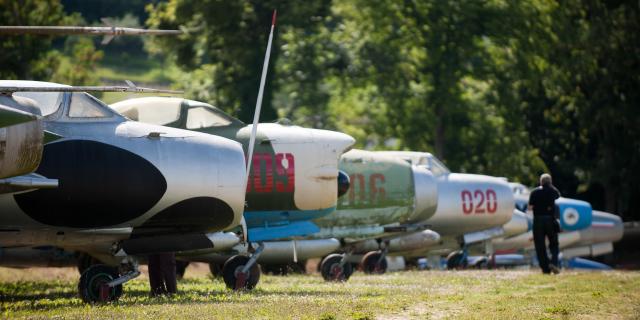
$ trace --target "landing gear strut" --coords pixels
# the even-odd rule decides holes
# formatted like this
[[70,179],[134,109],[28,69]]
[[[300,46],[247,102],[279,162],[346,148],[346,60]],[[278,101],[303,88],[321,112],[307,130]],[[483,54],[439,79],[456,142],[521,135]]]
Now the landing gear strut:
[[141,274],[138,269],[138,265],[136,261],[127,261],[121,265],[121,273],[117,268],[99,264],[88,267],[82,274],[78,286],[79,295],[84,302],[89,303],[117,301],[122,294],[122,284],[137,277]]
[[250,257],[239,255],[234,256],[228,259],[225,263],[222,270],[224,281],[228,289],[237,290],[250,290],[254,288],[259,281],[261,271],[259,266],[256,262],[260,255],[264,249],[264,244],[262,242]]
[[353,268],[351,264],[347,262],[348,254],[333,254],[329,255],[323,259],[320,266],[322,277],[327,281],[347,281],[353,272]]

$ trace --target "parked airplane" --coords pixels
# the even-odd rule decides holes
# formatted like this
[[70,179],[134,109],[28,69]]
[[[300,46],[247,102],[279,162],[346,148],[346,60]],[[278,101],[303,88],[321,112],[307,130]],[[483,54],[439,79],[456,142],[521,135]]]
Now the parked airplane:
[[[129,121],[80,88],[33,81],[0,81],[0,91],[5,93],[2,101],[15,110],[17,106],[42,116],[42,128],[58,136],[58,140],[44,144],[41,161],[34,175],[20,175],[30,170],[10,170],[11,178],[5,178],[0,193],[0,241],[3,247],[28,247],[50,245],[89,253],[108,265],[93,265],[82,274],[78,288],[84,301],[117,300],[122,292],[122,284],[138,275],[136,256],[160,252],[213,248],[226,243],[213,236],[215,232],[237,226],[241,221],[244,204],[246,170],[244,166],[244,155],[241,145],[231,140],[206,134]],[[0,167],[11,166],[12,158],[4,156]],[[120,265],[120,270],[110,266]],[[56,179],[59,184],[47,179]]]
[[[281,269],[288,264],[329,255],[323,260],[321,268],[323,277],[328,280],[347,280],[353,272],[351,260],[356,253],[367,253],[362,260],[366,270],[383,272],[386,268],[384,256],[387,252],[410,249],[435,244],[439,239],[438,234],[428,229],[423,222],[435,212],[437,195],[436,184],[430,172],[421,168],[413,167],[404,161],[374,152],[353,149],[342,156],[340,162],[340,169],[350,176],[351,188],[340,198],[337,211],[312,221],[320,227],[320,231],[302,238],[286,239],[265,242],[263,252],[258,260],[260,264],[272,270]],[[231,252],[224,254],[218,252],[201,255],[181,256],[186,260],[209,262],[214,273],[218,272],[220,263],[226,260],[228,256],[243,251],[242,247],[238,246]],[[345,251],[344,254],[329,254],[337,251]]]
[[484,175],[453,173],[432,154],[425,152],[397,151],[389,151],[384,153],[408,161],[414,166],[425,168],[433,172],[438,184],[438,207],[435,215],[426,221],[432,229],[441,235],[441,240],[439,246],[425,247],[408,252],[401,253],[406,259],[415,260],[424,256],[445,254],[455,251],[449,258],[452,267],[464,262],[467,246],[476,243],[485,243],[491,239],[513,231],[512,229],[522,229],[522,224],[517,218],[513,219],[514,211],[514,198],[507,182],[503,179]]
[[[344,193],[349,187],[348,179],[339,180],[338,161],[339,157],[352,146],[355,140],[346,134],[326,130],[312,129],[277,123],[261,123],[257,128],[255,152],[251,164],[247,190],[246,206],[244,214],[249,241],[256,242],[294,236],[303,236],[315,233],[321,229],[310,220],[327,215],[335,210],[340,184]],[[111,105],[116,110],[133,120],[202,132],[224,137],[240,142],[246,150],[249,145],[249,137],[252,127],[208,104],[179,98],[148,97],[122,101]],[[231,288],[238,288],[233,265],[230,264],[223,272],[228,280],[227,285]],[[232,260],[241,260],[242,265],[249,264],[249,256],[239,255]],[[254,267],[249,283],[253,283],[258,276],[259,269]]]
[[[326,280],[346,280],[352,273],[351,263],[359,263],[366,272],[384,272],[386,268],[385,255],[410,254],[424,256],[430,249],[437,250],[441,245],[448,249],[460,247],[460,242],[486,241],[493,236],[521,232],[527,228],[520,218],[503,226],[511,218],[514,206],[512,193],[504,180],[485,176],[452,174],[436,159],[427,153],[381,152],[372,152],[353,150],[342,156],[340,168],[351,176],[351,187],[348,194],[342,197],[335,213],[316,220],[322,231],[309,237],[292,241],[266,242],[267,248],[259,260],[262,265],[280,265],[319,256],[323,250],[343,251],[343,254],[332,254],[323,259],[320,270]],[[484,203],[468,203],[467,193],[482,189],[488,196]],[[205,260],[214,264],[225,259],[217,254],[207,255]],[[416,215],[414,210],[421,207],[429,208],[428,214]],[[448,235],[445,242],[435,230],[441,230]],[[437,174],[435,182],[431,174],[431,170]]]

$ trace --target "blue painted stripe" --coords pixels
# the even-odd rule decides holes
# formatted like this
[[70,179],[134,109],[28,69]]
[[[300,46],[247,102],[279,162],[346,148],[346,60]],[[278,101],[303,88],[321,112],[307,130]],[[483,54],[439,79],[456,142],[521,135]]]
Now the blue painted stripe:
[[248,228],[248,241],[264,241],[273,240],[297,236],[306,236],[320,231],[320,228],[310,221],[301,221],[299,222],[294,222],[284,226],[268,227],[260,227]]
[[245,211],[244,216],[248,228],[260,227],[261,228],[285,226],[300,221],[307,221],[316,219],[327,215],[335,211],[336,207],[325,208],[327,209],[309,210],[299,210],[285,211],[281,210],[275,211]]

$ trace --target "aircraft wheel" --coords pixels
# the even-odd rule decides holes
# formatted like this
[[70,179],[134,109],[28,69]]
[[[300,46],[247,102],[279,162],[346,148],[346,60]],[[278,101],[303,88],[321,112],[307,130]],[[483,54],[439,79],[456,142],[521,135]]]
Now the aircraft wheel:
[[209,268],[211,273],[214,278],[219,278],[223,276],[223,271],[222,273],[223,268],[223,264],[215,263],[216,262],[212,262],[210,263],[209,264]]
[[190,263],[187,261],[176,260],[176,277],[178,280],[182,280],[185,274],[186,270],[186,269]]
[[241,270],[248,262],[250,258],[242,255],[237,255],[228,259],[225,263],[222,270],[224,281],[228,289],[237,290],[250,290],[254,288],[259,281],[260,275],[261,273],[259,265],[257,263],[252,266],[246,274],[243,274]]
[[323,277],[326,281],[347,281],[353,272],[352,264],[346,263],[341,266],[339,262],[343,259],[341,254],[331,254],[323,259],[321,263],[321,273]]
[[468,262],[463,252],[464,251],[457,251],[450,253],[447,257],[447,269],[451,270],[454,269],[459,269],[466,268],[468,264]]
[[122,294],[122,285],[114,286],[116,287],[102,289],[102,286],[111,281],[119,277],[119,272],[116,268],[100,264],[88,267],[82,274],[78,285],[78,289],[80,297],[84,302],[89,303],[116,301],[119,299]]
[[364,273],[369,274],[382,274],[386,272],[388,265],[386,259],[383,259],[379,262],[381,255],[381,253],[377,251],[371,251],[364,255],[361,261],[361,267]]

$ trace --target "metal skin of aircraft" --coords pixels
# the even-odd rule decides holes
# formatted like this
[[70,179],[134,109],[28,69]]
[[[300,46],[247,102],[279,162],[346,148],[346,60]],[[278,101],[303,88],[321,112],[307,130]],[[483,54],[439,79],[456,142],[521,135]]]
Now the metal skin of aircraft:
[[[341,199],[336,212],[315,221],[321,228],[320,232],[301,240],[267,242],[272,250],[265,250],[260,261],[263,265],[286,263],[320,256],[321,250],[310,250],[316,241],[319,249],[342,251],[348,254],[332,254],[323,259],[320,270],[326,280],[347,280],[352,271],[350,263],[358,262],[366,272],[384,272],[386,266],[384,256],[388,253],[394,255],[421,256],[442,249],[460,248],[460,242],[471,243],[481,241],[489,241],[492,237],[523,232],[528,226],[519,212],[513,219],[514,205],[513,196],[507,183],[502,179],[487,176],[449,173],[448,169],[428,153],[410,152],[372,152],[353,150],[342,156],[340,168],[351,176],[351,189]],[[215,254],[207,256],[209,262],[218,262],[225,258]],[[483,205],[479,194],[475,197],[466,195],[479,190],[487,198]],[[430,208],[421,215],[412,213],[415,208]],[[434,172],[435,178],[426,173]],[[475,205],[468,202],[476,200]]]
[[[264,242],[265,248],[258,261],[267,270],[282,272],[291,262],[296,263],[313,258],[324,258],[321,267],[321,273],[326,280],[343,281],[347,280],[353,272],[352,263],[353,254],[367,253],[361,262],[366,271],[373,272],[378,268],[377,272],[383,272],[386,268],[384,254],[436,244],[439,240],[439,235],[428,228],[423,222],[435,213],[437,202],[437,194],[436,183],[431,173],[423,168],[413,167],[404,161],[375,152],[360,150],[352,150],[342,155],[339,169],[349,175],[351,183],[350,190],[339,198],[337,211],[312,221],[320,227],[320,231],[307,237]],[[187,256],[182,258],[192,261],[209,262],[213,273],[218,273],[219,265],[230,255],[241,251],[243,247],[236,247],[234,252]],[[346,254],[330,254],[339,250]]]
[[[423,167],[433,172],[438,184],[438,207],[434,216],[425,222],[442,237],[439,245],[401,253],[399,254],[410,260],[417,259],[425,256],[445,254],[454,250],[461,250],[449,258],[454,265],[466,256],[466,247],[474,243],[484,243],[495,237],[500,236],[512,228],[518,228],[522,225],[515,219],[511,225],[507,224],[513,219],[514,209],[514,197],[505,179],[490,176],[473,174],[453,173],[430,153],[424,152],[398,151],[385,151],[384,153],[409,162],[414,166]],[[506,224],[509,228],[505,229]]]
[[[3,247],[33,247],[49,245],[73,251],[87,252],[109,265],[92,265],[81,275],[79,287],[80,294],[84,301],[117,300],[122,292],[122,284],[138,275],[136,256],[164,252],[210,248],[228,245],[224,233],[218,232],[240,225],[244,205],[246,171],[242,146],[235,141],[202,133],[129,121],[97,99],[83,92],[16,92],[11,96],[5,96],[3,102],[9,99],[22,106],[36,106],[42,117],[42,128],[58,136],[57,140],[44,144],[40,163],[34,174],[15,176],[29,170],[13,171],[14,178],[5,179],[0,192],[0,241]],[[0,81],[0,87],[51,87],[70,88],[58,84],[27,81]],[[60,185],[45,189],[36,185],[19,184],[20,180],[38,174],[35,179],[57,179]],[[4,157],[0,168],[12,159]]]
[[[339,178],[338,161],[341,155],[352,147],[356,140],[344,133],[273,123],[260,123],[257,129],[256,142],[246,192],[246,203],[244,215],[249,241],[259,243],[268,240],[313,234],[321,230],[311,220],[327,215],[335,210],[338,197]],[[228,138],[240,142],[247,151],[252,127],[208,104],[180,98],[147,97],[125,100],[111,105],[112,108],[132,120],[201,132]],[[228,288],[237,289],[236,274],[227,267],[222,269]],[[259,270],[256,266],[250,274],[247,289],[256,285],[259,277]],[[348,179],[342,179],[342,189],[348,189]],[[266,243],[258,253],[258,257],[262,255],[267,247]],[[187,256],[201,253],[197,251],[182,253]],[[252,249],[243,245],[245,254]],[[246,257],[242,254],[237,256]]]

